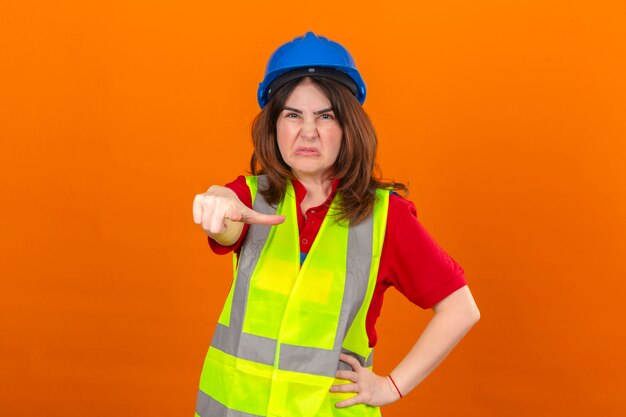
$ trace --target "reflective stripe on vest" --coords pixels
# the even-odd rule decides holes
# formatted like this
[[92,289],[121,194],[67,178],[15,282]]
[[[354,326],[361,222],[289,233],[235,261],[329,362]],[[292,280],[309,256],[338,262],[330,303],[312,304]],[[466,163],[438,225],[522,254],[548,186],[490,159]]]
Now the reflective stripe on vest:
[[373,351],[368,345],[365,320],[376,280],[386,222],[389,191],[379,189],[373,215],[357,225],[348,227],[334,220],[338,196],[334,200],[306,259],[300,267],[295,193],[289,181],[285,197],[276,209],[269,205],[256,188],[266,186],[266,177],[260,176],[246,178],[253,198],[253,209],[263,214],[286,214],[286,222],[278,226],[251,225],[243,244],[233,283],[219,321],[203,368],[195,413],[201,417],[240,416],[321,416],[380,416],[379,408],[361,405],[340,409],[333,407],[336,402],[355,394],[328,393],[330,385],[344,381],[335,379],[336,369],[352,369],[338,359],[341,351],[358,359],[363,366],[371,367]]

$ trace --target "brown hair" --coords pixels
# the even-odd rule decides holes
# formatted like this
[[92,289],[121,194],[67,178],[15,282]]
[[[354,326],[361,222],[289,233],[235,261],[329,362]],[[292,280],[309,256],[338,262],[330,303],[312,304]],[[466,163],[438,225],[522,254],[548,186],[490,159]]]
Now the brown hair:
[[[305,77],[310,79],[330,101],[334,113],[342,129],[343,137],[341,147],[334,168],[333,178],[341,179],[336,191],[340,196],[338,220],[348,220],[354,224],[364,221],[372,212],[375,201],[377,188],[389,188],[407,193],[408,189],[404,184],[395,182],[385,182],[381,180],[380,171],[376,163],[377,139],[373,124],[359,102],[346,87],[328,78],[316,77]],[[268,189],[258,190],[270,204],[276,204],[284,198],[287,178],[294,178],[292,171],[282,158],[276,139],[276,126],[278,118],[283,109],[287,99],[295,87],[305,79],[300,78],[288,82],[274,93],[270,101],[254,119],[252,127],[252,136],[254,148],[250,164],[251,171],[254,175],[265,174],[268,180]]]

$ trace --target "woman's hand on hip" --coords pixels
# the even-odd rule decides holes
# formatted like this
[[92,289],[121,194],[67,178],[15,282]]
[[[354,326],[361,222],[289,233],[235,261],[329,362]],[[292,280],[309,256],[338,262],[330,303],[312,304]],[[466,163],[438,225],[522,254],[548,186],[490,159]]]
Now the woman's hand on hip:
[[253,224],[263,224],[272,225],[284,222],[284,216],[270,215],[255,212],[242,203],[234,192],[227,187],[211,186],[206,192],[195,196],[193,203],[193,218],[195,223],[201,225],[205,233],[223,245],[231,245],[237,241],[242,232],[244,223]]
[[377,375],[368,369],[362,366],[357,359],[349,355],[342,353],[340,356],[340,360],[350,365],[354,370],[338,370],[335,377],[352,381],[352,383],[337,385],[333,385],[330,389],[331,392],[352,392],[358,395],[337,403],[336,406],[342,408],[361,403],[373,406],[382,406],[397,401],[400,397],[389,378]]

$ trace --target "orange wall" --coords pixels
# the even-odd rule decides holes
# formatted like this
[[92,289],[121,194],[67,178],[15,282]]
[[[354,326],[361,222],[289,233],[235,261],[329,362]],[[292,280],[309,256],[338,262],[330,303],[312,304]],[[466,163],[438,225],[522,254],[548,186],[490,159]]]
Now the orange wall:
[[[380,162],[386,177],[409,182],[420,219],[437,241],[462,265],[483,317],[438,369],[402,401],[387,408],[386,416],[626,416],[624,309],[626,210],[626,4],[622,1],[484,1],[295,3],[178,1],[38,2],[7,0],[0,5],[0,416],[192,416],[201,365],[229,284],[230,258],[211,255],[201,228],[192,222],[191,206],[194,195],[245,172],[250,151],[249,128],[257,109],[255,94],[268,56],[278,45],[312,29],[349,47],[369,87],[366,107],[380,134]],[[388,373],[408,349],[433,313],[411,305],[391,289],[378,325],[377,372]]]

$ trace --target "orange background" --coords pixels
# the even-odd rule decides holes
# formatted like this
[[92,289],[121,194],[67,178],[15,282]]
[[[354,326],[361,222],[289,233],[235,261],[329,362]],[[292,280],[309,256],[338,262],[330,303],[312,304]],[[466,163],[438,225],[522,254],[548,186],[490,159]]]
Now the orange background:
[[[191,207],[194,195],[246,172],[250,152],[249,125],[257,112],[256,89],[269,54],[281,44],[312,29],[349,47],[369,88],[365,107],[377,127],[384,176],[408,183],[422,224],[463,268],[483,317],[436,371],[404,399],[384,409],[384,416],[626,416],[624,309],[626,234],[626,4],[622,1],[516,1],[358,2],[236,2],[178,1],[36,2],[4,0],[0,5],[0,416],[193,416],[200,369],[230,282],[230,258],[211,255],[201,228],[193,223]],[[383,374],[391,370],[411,346],[432,315],[389,290],[379,325],[376,371]]]

